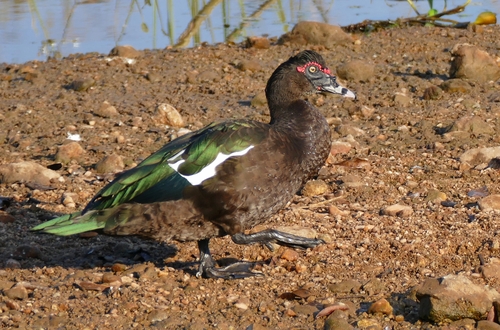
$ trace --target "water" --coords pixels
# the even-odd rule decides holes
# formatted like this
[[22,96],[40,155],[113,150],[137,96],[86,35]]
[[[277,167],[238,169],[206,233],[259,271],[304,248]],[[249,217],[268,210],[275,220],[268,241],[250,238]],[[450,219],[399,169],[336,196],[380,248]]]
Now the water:
[[[186,42],[188,47],[203,42],[213,43],[222,42],[236,29],[243,27],[233,40],[239,42],[245,36],[278,36],[290,30],[299,20],[314,20],[343,26],[358,23],[366,19],[383,20],[416,15],[406,1],[386,0],[278,0],[259,1],[227,0],[80,0],[0,0],[0,62],[21,63],[31,60],[45,60],[49,56],[61,57],[74,53],[98,52],[107,53],[116,45],[131,45],[138,49],[152,49],[175,45],[193,17],[208,3],[215,4],[209,14],[202,16],[201,26]],[[445,17],[461,21],[473,21],[478,14],[486,10],[500,13],[500,0],[472,1],[462,14]],[[422,14],[429,9],[427,1],[415,2]],[[465,0],[447,0],[447,9],[463,4]],[[436,9],[442,10],[445,1],[434,0]]]

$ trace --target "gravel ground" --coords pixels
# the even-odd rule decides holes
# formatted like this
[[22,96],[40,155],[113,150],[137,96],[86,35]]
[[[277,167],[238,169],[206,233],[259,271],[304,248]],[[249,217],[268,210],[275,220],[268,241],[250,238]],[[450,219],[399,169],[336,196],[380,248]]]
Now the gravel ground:
[[[374,69],[366,77],[342,82],[359,96],[355,101],[327,95],[311,99],[331,122],[337,144],[317,180],[261,228],[298,227],[302,232],[312,230],[327,243],[309,251],[296,251],[281,247],[272,252],[261,246],[237,246],[228,237],[211,240],[213,256],[222,265],[235,260],[259,261],[255,268],[266,276],[232,281],[195,278],[198,253],[196,243],[157,242],[131,237],[111,237],[94,234],[60,237],[29,232],[30,228],[54,216],[80,210],[114,174],[98,173],[93,165],[112,153],[121,157],[110,169],[130,168],[179,134],[179,128],[167,127],[157,119],[157,106],[163,102],[174,106],[182,116],[184,129],[194,130],[220,118],[250,118],[268,122],[268,107],[251,101],[263,91],[268,78],[277,65],[305,47],[271,45],[269,49],[244,48],[240,45],[216,45],[183,50],[144,51],[134,64],[97,54],[75,54],[60,61],[30,62],[20,65],[0,64],[0,164],[30,161],[55,170],[62,177],[45,184],[24,182],[0,183],[0,196],[12,198],[10,204],[0,216],[0,327],[78,329],[162,328],[174,329],[335,329],[315,313],[339,301],[350,307],[348,312],[336,311],[353,327],[376,329],[436,329],[445,325],[428,323],[418,318],[419,306],[411,290],[427,278],[461,273],[477,283],[499,288],[499,279],[481,275],[478,266],[499,255],[498,211],[482,211],[476,203],[487,194],[500,194],[498,169],[461,163],[459,156],[473,148],[499,145],[500,83],[469,83],[462,93],[439,93],[438,99],[424,100],[424,91],[448,79],[452,46],[461,43],[474,44],[497,59],[500,51],[499,26],[470,30],[411,27],[355,36],[356,43],[330,50],[317,46],[308,46],[322,54],[331,68],[359,59]],[[81,135],[82,155],[68,162],[54,159],[59,147],[67,142],[68,133]],[[367,312],[370,304],[384,297],[394,309],[390,315]],[[393,213],[382,210],[394,204],[405,205]],[[117,113],[103,114],[99,109],[115,106]],[[478,129],[465,128],[473,119],[482,124]]]

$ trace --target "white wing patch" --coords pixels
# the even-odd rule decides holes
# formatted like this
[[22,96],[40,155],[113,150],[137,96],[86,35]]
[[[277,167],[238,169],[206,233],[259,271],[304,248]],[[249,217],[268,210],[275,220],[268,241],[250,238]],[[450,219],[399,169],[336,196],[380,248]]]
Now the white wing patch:
[[[204,167],[201,171],[195,174],[191,175],[186,175],[179,173],[178,168],[185,162],[184,158],[172,164],[169,164],[171,168],[172,168],[189,182],[193,185],[199,185],[204,181],[216,175],[216,167],[222,163],[227,159],[231,157],[238,156],[242,156],[255,146],[252,145],[246,148],[246,149],[228,154],[219,153],[216,157],[213,162]],[[183,154],[184,150],[167,160],[169,161],[173,160]]]

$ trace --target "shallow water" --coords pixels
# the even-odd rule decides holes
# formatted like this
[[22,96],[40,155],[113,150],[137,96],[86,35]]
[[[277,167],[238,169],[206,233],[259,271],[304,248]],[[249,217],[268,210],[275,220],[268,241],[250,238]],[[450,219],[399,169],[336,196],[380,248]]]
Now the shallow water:
[[[176,44],[195,14],[201,11],[204,3],[214,3],[218,1],[209,1],[187,0],[183,1],[165,0],[86,0],[73,1],[53,0],[28,0],[24,1],[0,0],[0,62],[21,63],[30,60],[44,60],[49,56],[61,57],[73,53],[101,52],[106,54],[113,46],[128,44],[138,49],[154,49]],[[201,42],[215,43],[224,41],[236,29],[244,25],[242,30],[233,40],[237,42],[247,35],[259,35],[278,36],[288,31],[300,20],[315,20],[343,26],[360,22],[366,19],[381,20],[415,16],[413,11],[406,1],[382,0],[336,0],[300,0],[252,1],[220,0],[203,20],[193,37],[187,39],[187,45],[192,46]],[[462,14],[450,18],[462,21],[473,21],[480,12],[487,10],[500,12],[500,0],[486,0],[481,2],[473,1]],[[448,0],[448,9],[463,4],[466,0]],[[418,8],[424,14],[428,9],[427,1],[418,1]],[[441,10],[444,1],[435,1],[436,9]],[[260,6],[266,7],[259,11]]]

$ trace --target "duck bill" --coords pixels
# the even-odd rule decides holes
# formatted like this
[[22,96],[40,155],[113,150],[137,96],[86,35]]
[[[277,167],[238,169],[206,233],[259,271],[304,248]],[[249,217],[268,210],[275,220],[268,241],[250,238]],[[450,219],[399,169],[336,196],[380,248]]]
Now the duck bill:
[[336,78],[335,76],[327,75],[325,75],[324,79],[321,81],[325,83],[323,83],[318,86],[318,90],[321,92],[326,92],[334,94],[339,94],[345,97],[356,99],[356,95],[353,92],[337,83]]

